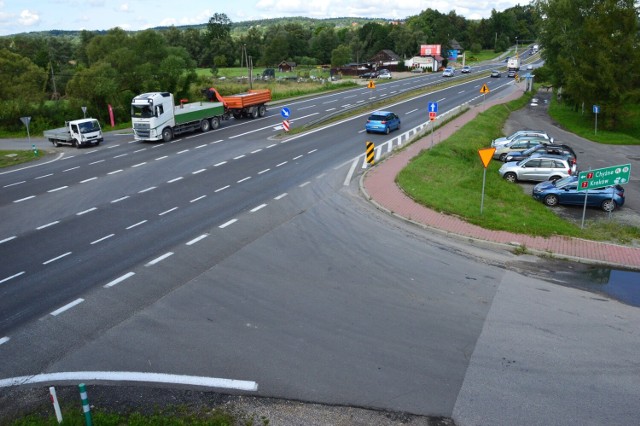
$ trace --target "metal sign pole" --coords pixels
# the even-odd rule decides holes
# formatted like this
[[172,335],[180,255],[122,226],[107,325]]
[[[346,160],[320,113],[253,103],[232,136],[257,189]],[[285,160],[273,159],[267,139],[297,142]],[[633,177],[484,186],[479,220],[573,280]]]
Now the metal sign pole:
[[435,122],[433,121],[431,121],[431,148],[433,148],[434,142],[434,134]]
[[581,225],[581,229],[584,229],[584,225],[586,212],[587,200],[588,192],[588,188],[585,192],[584,203],[583,208],[583,212]]
[[485,188],[486,176],[486,172],[487,170],[485,166],[483,173],[482,191],[481,198],[481,205],[480,212],[482,216],[483,211],[483,207]]

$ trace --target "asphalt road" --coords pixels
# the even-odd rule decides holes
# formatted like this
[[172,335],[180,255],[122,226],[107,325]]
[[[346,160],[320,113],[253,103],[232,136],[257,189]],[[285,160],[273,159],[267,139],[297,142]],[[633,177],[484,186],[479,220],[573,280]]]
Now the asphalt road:
[[[584,424],[605,418],[623,424],[634,421],[639,386],[630,373],[637,347],[638,309],[553,283],[568,266],[545,259],[532,258],[469,243],[454,242],[383,215],[361,198],[354,180],[344,185],[350,167],[363,150],[362,117],[284,142],[274,138],[279,118],[272,112],[266,120],[246,123],[170,144],[134,144],[113,139],[94,150],[63,149],[77,156],[24,171],[22,175],[2,175],[2,213],[8,220],[2,229],[3,278],[22,270],[26,273],[3,281],[0,295],[6,339],[1,344],[0,378],[69,371],[116,371],[157,373],[233,379],[257,383],[255,393],[230,389],[226,392],[455,418],[459,424],[514,424],[513,419],[536,419],[531,424]],[[431,95],[446,110],[463,99],[477,94],[479,81]],[[403,131],[417,121],[426,99],[392,107],[403,114]],[[333,99],[298,104],[310,120]],[[358,97],[342,99],[339,105],[368,101],[366,90]],[[62,312],[49,310],[82,299]],[[608,407],[604,411],[593,402],[604,399]],[[34,307],[29,317],[19,317],[25,309]]]

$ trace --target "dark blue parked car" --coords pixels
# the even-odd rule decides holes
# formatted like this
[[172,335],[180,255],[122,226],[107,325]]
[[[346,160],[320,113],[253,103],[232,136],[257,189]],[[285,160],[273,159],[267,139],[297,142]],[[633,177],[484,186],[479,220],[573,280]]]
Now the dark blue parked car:
[[400,129],[401,122],[399,117],[395,113],[387,111],[376,111],[371,114],[366,122],[365,129],[367,133],[376,132],[389,134],[391,130]]
[[[544,181],[534,186],[532,194],[534,198],[543,202],[548,206],[555,206],[559,204],[572,205],[584,205],[586,191],[577,191],[578,177],[573,175],[568,177],[554,181]],[[624,203],[624,188],[618,185],[594,189],[589,189],[587,196],[587,206],[598,207],[605,211],[612,211],[617,207],[621,207]]]

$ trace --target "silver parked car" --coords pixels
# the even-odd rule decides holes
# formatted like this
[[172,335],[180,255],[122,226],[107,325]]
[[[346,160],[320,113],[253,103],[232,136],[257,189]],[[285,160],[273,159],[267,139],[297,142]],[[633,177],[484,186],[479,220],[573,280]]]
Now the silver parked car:
[[511,141],[516,138],[523,137],[533,136],[537,136],[545,138],[553,142],[553,138],[548,135],[547,133],[541,130],[520,130],[508,136],[499,138],[493,140],[491,144],[492,147],[497,147],[505,144]]
[[571,165],[567,159],[559,156],[541,156],[539,157],[530,157],[518,162],[509,162],[504,164],[499,170],[500,175],[506,180],[511,182],[522,181],[535,181],[556,180],[573,175],[575,168]]
[[522,138],[517,138],[503,145],[497,146],[492,158],[502,161],[505,161],[506,157],[512,152],[521,151],[534,147],[538,145],[547,145],[551,142],[547,139],[539,137],[520,137]]

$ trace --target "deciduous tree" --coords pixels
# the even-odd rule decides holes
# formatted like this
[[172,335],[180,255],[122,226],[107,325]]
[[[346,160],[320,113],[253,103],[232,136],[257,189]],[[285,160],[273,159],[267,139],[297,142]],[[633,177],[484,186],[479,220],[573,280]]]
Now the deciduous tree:
[[604,128],[615,128],[624,113],[624,106],[628,103],[634,103],[640,101],[640,45],[638,11],[633,0],[548,0],[538,2],[538,6],[544,19],[542,23],[541,43],[544,48],[543,55],[555,86],[562,87],[563,99],[576,105],[600,104]]

